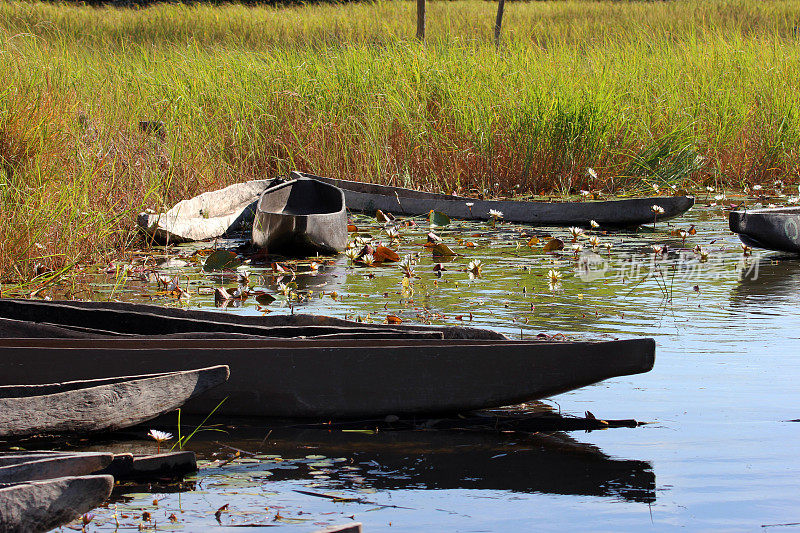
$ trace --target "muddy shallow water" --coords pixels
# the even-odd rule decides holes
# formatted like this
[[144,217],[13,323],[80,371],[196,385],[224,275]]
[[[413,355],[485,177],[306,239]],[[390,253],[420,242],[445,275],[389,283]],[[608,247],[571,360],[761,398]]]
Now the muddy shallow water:
[[[123,528],[136,528],[145,509],[162,530],[212,530],[233,524],[252,524],[302,531],[353,520],[364,522],[365,531],[514,531],[577,528],[597,530],[671,530],[675,528],[749,530],[800,522],[800,422],[800,395],[797,384],[800,373],[800,261],[769,252],[745,257],[736,237],[729,232],[723,211],[701,206],[673,222],[632,232],[586,232],[614,245],[592,254],[586,237],[578,255],[568,250],[555,257],[540,251],[550,233],[572,246],[567,229],[536,230],[511,224],[458,223],[434,230],[463,257],[452,258],[437,278],[429,250],[422,247],[428,227],[401,228],[400,254],[420,252],[411,294],[397,265],[370,268],[352,267],[345,256],[326,262],[314,273],[296,275],[299,302],[280,294],[272,267],[250,263],[251,283],[273,294],[276,300],[261,310],[254,298],[218,311],[234,313],[322,313],[383,322],[390,313],[407,322],[423,321],[491,327],[513,337],[562,333],[571,336],[654,336],[657,342],[656,366],[649,374],[617,378],[545,401],[562,412],[582,415],[587,410],[602,418],[634,418],[652,423],[638,428],[525,436],[442,432],[354,432],[280,429],[268,434],[269,421],[196,437],[190,444],[207,463],[182,487],[135,487],[108,509],[99,509],[89,529],[114,530],[114,509]],[[98,290],[117,298],[215,309],[209,289],[221,285],[217,274],[204,273],[190,255],[198,245],[178,247],[170,253],[189,263],[173,271],[189,274],[188,302],[157,294],[156,284],[145,275],[118,284],[109,273],[99,277]],[[380,226],[367,216],[354,218],[361,231],[380,238]],[[464,270],[475,258],[482,261],[481,278],[472,279]],[[669,231],[695,224],[697,232],[683,240]],[[552,269],[564,275],[557,287],[549,287],[547,272]],[[143,440],[116,445],[152,449],[155,445]],[[692,251],[697,244],[710,251],[706,261]],[[296,491],[341,495],[345,502]],[[653,251],[652,244],[669,246],[666,255]],[[526,244],[533,234],[542,239],[532,249]],[[234,451],[213,441],[245,451],[232,461]],[[214,511],[228,504],[216,520]]]

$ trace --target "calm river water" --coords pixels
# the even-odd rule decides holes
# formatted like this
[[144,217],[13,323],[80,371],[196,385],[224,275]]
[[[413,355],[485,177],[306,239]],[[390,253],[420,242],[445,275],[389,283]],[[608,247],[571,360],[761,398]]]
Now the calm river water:
[[[311,430],[281,430],[268,434],[269,422],[197,436],[191,444],[207,462],[179,493],[174,488],[138,487],[107,509],[98,510],[89,530],[114,530],[114,509],[123,528],[156,527],[160,530],[211,531],[237,524],[257,524],[290,531],[311,531],[325,525],[361,521],[367,531],[511,531],[585,529],[598,530],[736,530],[785,529],[800,522],[800,422],[791,421],[800,418],[800,261],[770,253],[744,255],[737,238],[729,232],[725,214],[718,208],[700,206],[673,222],[631,232],[586,232],[614,245],[591,256],[587,237],[577,260],[571,250],[556,256],[541,253],[546,231],[572,245],[567,229],[541,231],[518,225],[456,222],[434,231],[463,256],[447,263],[440,279],[433,272],[430,252],[422,247],[428,225],[401,229],[400,254],[421,252],[412,294],[403,291],[400,267],[350,268],[344,255],[314,275],[297,275],[298,289],[314,290],[308,302],[293,304],[294,311],[383,320],[394,313],[407,323],[422,320],[490,327],[512,336],[563,333],[569,336],[653,336],[657,341],[656,365],[651,373],[615,379],[553,398],[547,404],[579,416],[588,410],[600,418],[634,418],[651,423],[639,428],[526,436],[439,432],[381,432],[377,434]],[[192,262],[181,271],[192,273],[191,298],[182,304],[156,297],[158,303],[214,308],[213,296],[201,293],[221,283]],[[271,313],[291,313],[285,297],[277,292],[270,268],[251,265],[251,281],[278,297],[268,307]],[[139,301],[155,291],[155,283],[130,281],[115,290],[115,297]],[[353,223],[378,238],[381,227],[370,218],[357,216]],[[481,279],[472,279],[463,270],[475,258],[483,262]],[[252,297],[240,308],[229,307],[219,312],[260,313]],[[564,274],[559,287],[549,288],[547,274],[552,269]],[[693,226],[698,230],[684,241],[670,231]],[[335,501],[296,491],[335,494],[354,501]],[[228,463],[233,451],[212,441],[250,452]],[[155,445],[144,440],[117,446],[153,449]],[[699,244],[710,253],[704,262],[691,250]],[[187,256],[197,247],[186,246],[171,253]],[[654,253],[652,244],[669,246],[667,254]],[[531,249],[526,242],[535,234],[542,240]],[[151,522],[141,521],[143,510],[151,513]],[[99,290],[109,292],[113,279]]]

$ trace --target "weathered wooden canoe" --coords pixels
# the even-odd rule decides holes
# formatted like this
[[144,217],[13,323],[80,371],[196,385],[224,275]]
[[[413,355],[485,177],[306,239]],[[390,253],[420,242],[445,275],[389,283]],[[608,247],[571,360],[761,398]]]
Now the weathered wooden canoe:
[[315,337],[322,338],[357,338],[377,340],[381,338],[435,338],[506,339],[502,334],[486,329],[450,326],[386,325],[361,323],[327,316],[298,314],[290,315],[256,316],[162,307],[153,305],[110,302],[55,301],[0,299],[0,337],[47,338],[94,338],[108,336],[157,336],[219,338],[251,337],[274,338]]
[[247,230],[251,227],[255,212],[255,207],[259,197],[271,184],[271,180],[258,180],[233,185],[216,191],[207,192],[193,198],[181,201],[164,213],[157,214],[145,213],[139,214],[137,222],[141,230],[159,243],[176,243],[211,239],[239,231]]
[[337,253],[345,248],[348,242],[347,219],[344,193],[336,187],[315,179],[299,178],[269,188],[263,192],[257,204],[252,234],[253,244],[272,252],[277,252],[289,255],[308,255]]
[[[38,435],[73,434],[117,430],[144,422],[182,406],[188,400],[225,382],[229,376],[229,367],[222,365],[205,368],[136,376],[70,381],[40,385],[34,383],[58,379],[71,380],[72,372],[42,374],[39,378],[17,382],[12,378],[3,379],[0,388],[0,437],[24,437]],[[105,376],[116,375],[129,369],[124,361],[120,361],[115,372],[104,372]],[[68,354],[72,364],[77,364],[83,350]]]
[[175,452],[167,452],[154,455],[114,454],[112,463],[97,473],[112,475],[116,479],[146,479],[170,477],[179,477],[197,471],[196,454],[192,451],[179,451]]
[[0,454],[0,483],[8,483],[49,479],[63,477],[85,475],[95,473],[110,466],[115,456],[110,453],[87,452],[85,453],[55,453],[51,454],[33,453],[8,453]]
[[514,404],[550,396],[618,376],[647,372],[654,365],[655,347],[654,339],[584,342],[538,340],[415,340],[389,339],[373,343],[360,340],[285,339],[247,340],[122,338],[118,339],[0,339],[0,361],[4,362],[0,383],[31,383],[61,379],[96,379],[126,371],[176,371],[203,365],[229,364],[232,372],[230,381],[185,404],[185,413],[207,414],[226,398],[219,414],[250,416],[301,417],[348,417],[399,414],[455,412]]
[[501,211],[505,221],[546,226],[589,226],[592,219],[604,227],[630,227],[654,222],[653,204],[664,208],[664,213],[658,215],[657,220],[662,221],[681,215],[693,206],[695,198],[687,196],[656,197],[602,201],[570,202],[555,202],[496,200],[482,200],[368,183],[326,178],[293,171],[290,175],[295,178],[311,178],[328,183],[344,190],[347,208],[351,210],[373,214],[378,210],[403,215],[424,215],[433,210],[441,212],[451,217],[469,220],[488,220],[490,210]]
[[729,227],[733,232],[738,234],[741,241],[747,246],[792,253],[800,253],[800,207],[781,207],[762,209],[733,211],[729,213]]
[[114,485],[113,476],[94,476],[64,477],[43,481],[37,481],[0,485],[0,533],[29,533],[49,531],[70,522],[99,505],[109,497]]

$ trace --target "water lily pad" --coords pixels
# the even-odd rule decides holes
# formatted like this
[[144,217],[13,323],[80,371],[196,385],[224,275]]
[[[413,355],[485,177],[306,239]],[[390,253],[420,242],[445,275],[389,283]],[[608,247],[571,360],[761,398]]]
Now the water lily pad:
[[450,224],[450,218],[445,214],[437,211],[431,210],[429,213],[429,221],[430,225],[435,226],[446,226]]
[[216,250],[205,260],[203,267],[204,271],[208,272],[222,270],[232,270],[241,265],[241,261],[238,257],[236,253],[228,250]]

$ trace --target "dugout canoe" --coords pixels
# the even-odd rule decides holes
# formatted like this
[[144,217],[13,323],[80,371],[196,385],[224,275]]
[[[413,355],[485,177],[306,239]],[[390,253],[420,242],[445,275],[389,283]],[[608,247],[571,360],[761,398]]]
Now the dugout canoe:
[[89,452],[81,453],[15,453],[0,453],[0,483],[7,483],[42,480],[62,477],[86,475],[95,473],[110,466],[115,456],[110,453]]
[[114,485],[114,477],[105,475],[94,476],[64,477],[49,480],[7,484],[0,484],[0,533],[16,533],[21,532],[32,533],[49,531],[70,522],[98,506],[109,497]]
[[339,188],[319,180],[302,177],[297,179],[281,183],[265,190],[257,203],[252,233],[253,244],[271,253],[276,252],[286,255],[303,256],[338,253],[346,247],[348,241],[347,218],[344,193]]
[[141,231],[160,244],[175,244],[184,242],[205,240],[224,236],[241,231],[248,231],[252,225],[257,201],[263,192],[273,183],[269,180],[256,180],[232,185],[219,190],[207,192],[192,198],[181,201],[165,212],[156,214],[143,212],[137,217],[137,223]]
[[655,342],[650,338],[609,341],[519,340],[468,340],[389,339],[376,342],[335,339],[262,339],[252,340],[119,338],[111,339],[0,339],[0,360],[5,364],[0,383],[35,383],[45,380],[73,380],[96,379],[126,371],[167,372],[225,363],[231,367],[231,380],[184,405],[183,412],[207,415],[223,400],[218,414],[247,416],[339,418],[425,413],[449,413],[509,405],[547,397],[614,377],[647,372],[654,366]]
[[251,316],[212,311],[189,310],[152,305],[117,302],[59,301],[0,299],[0,337],[45,338],[95,338],[113,336],[161,336],[179,338],[290,338],[303,337],[326,338],[358,338],[375,341],[388,338],[451,339],[506,339],[504,335],[487,329],[453,326],[388,325],[364,323],[318,315],[295,314],[291,315]]
[[[113,372],[105,371],[101,378],[71,378],[72,372],[46,372],[38,377],[29,375],[27,380],[16,382],[12,376],[3,377],[0,389],[0,438],[15,438],[44,435],[77,434],[117,430],[142,423],[180,407],[189,400],[227,381],[230,369],[224,365],[210,365],[206,368],[192,369],[193,364],[178,371],[123,377],[112,377],[128,370],[127,361],[118,361]],[[61,354],[70,358],[71,364],[78,364],[83,352],[79,350]],[[39,386],[40,381],[52,382]],[[159,345],[156,339],[153,349]],[[137,368],[148,368],[138,364]],[[8,362],[0,357],[4,364]]]
[[432,193],[398,187],[321,177],[293,171],[290,176],[297,179],[312,178],[336,186],[344,191],[347,209],[372,214],[379,210],[397,215],[426,215],[432,210],[446,214],[450,217],[468,220],[488,220],[490,210],[501,211],[505,221],[543,226],[589,226],[592,219],[603,227],[628,227],[653,223],[655,218],[652,206],[657,205],[664,209],[664,213],[657,216],[658,221],[668,220],[687,212],[694,204],[694,198],[690,196],[654,197],[603,201],[567,202],[522,201],[510,200],[483,200],[444,194]]
[[742,242],[748,246],[789,253],[800,254],[800,207],[779,207],[762,209],[733,211],[729,213],[729,224],[730,230],[737,234]]

